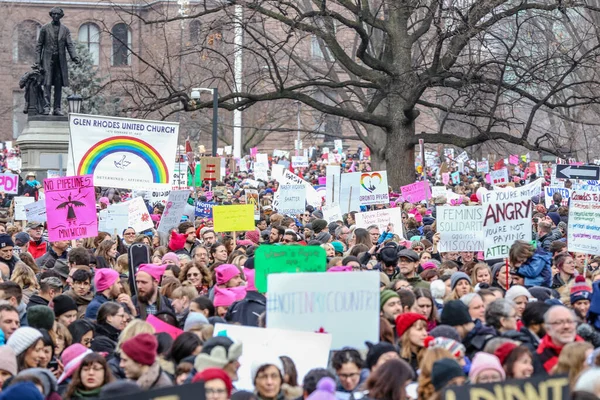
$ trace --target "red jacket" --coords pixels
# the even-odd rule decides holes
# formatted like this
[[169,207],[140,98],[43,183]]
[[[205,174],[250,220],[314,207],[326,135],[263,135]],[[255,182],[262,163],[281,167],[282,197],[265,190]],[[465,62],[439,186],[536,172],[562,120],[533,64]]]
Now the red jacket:
[[35,260],[46,254],[47,250],[47,242],[43,239],[38,243],[32,240],[30,242],[29,240],[28,251],[32,256]]
[[[545,370],[550,373],[557,363],[558,359],[563,347],[559,347],[554,344],[549,335],[545,335],[541,340],[537,350],[540,360],[543,365]],[[577,335],[574,340],[577,342],[583,341],[583,339]]]

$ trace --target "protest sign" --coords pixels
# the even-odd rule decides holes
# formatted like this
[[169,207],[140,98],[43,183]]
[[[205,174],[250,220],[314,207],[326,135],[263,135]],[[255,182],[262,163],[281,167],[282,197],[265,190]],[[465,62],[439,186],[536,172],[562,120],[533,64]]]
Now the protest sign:
[[415,203],[431,198],[431,193],[429,183],[428,181],[420,181],[412,184],[403,186],[400,188],[403,199],[408,202]]
[[129,222],[129,226],[133,228],[137,232],[141,232],[154,227],[153,223],[145,203],[141,197],[137,197],[133,199],[126,202],[127,206],[127,210],[129,214],[128,220]]
[[[340,349],[347,346],[355,348],[365,348],[365,341],[375,342],[379,339],[380,297],[379,278],[378,274],[359,272],[343,272],[339,273],[301,273],[293,275],[287,274],[273,274],[268,276],[267,319],[267,328],[289,329],[299,331],[332,333],[332,349]],[[347,328],[352,325],[352,329]]]
[[47,170],[47,178],[56,178],[61,176],[61,172],[57,170]]
[[478,161],[476,165],[477,171],[483,173],[489,173],[489,162],[487,161]]
[[166,204],[170,191],[171,190],[165,190],[163,191],[151,191],[147,193],[147,197],[146,197],[150,204],[153,205],[157,203]]
[[391,232],[398,235],[399,237],[403,237],[403,228],[401,210],[400,208],[388,208],[390,209],[385,209],[359,213],[355,214],[356,228],[366,228],[372,225],[377,225],[381,233],[385,232],[390,224],[392,225]]
[[454,172],[453,171],[450,175],[451,179],[453,184],[456,185],[460,184],[460,172],[458,171]]
[[159,224],[158,230],[159,232],[168,233],[170,229],[178,226],[184,213],[185,207],[190,194],[189,190],[175,190],[170,192],[168,199]]
[[579,252],[596,255],[600,255],[600,193],[596,193],[587,191],[572,191],[569,210],[567,242],[569,251],[575,252]]
[[255,252],[255,284],[259,292],[263,293],[267,293],[267,278],[268,274],[281,273],[314,272],[326,272],[326,257],[325,250],[317,246],[307,246],[292,245],[286,246],[260,245]]
[[171,190],[179,190],[188,188],[187,169],[188,165],[184,163],[176,163],[173,169],[173,173],[171,183]]
[[46,207],[45,200],[39,200],[39,201],[25,205],[26,220],[29,222],[46,222],[47,218],[46,211]]
[[323,217],[328,223],[340,221],[343,221],[342,214],[339,204],[332,204],[330,205],[326,205],[322,207]]
[[237,390],[244,390],[253,391],[254,386],[251,374],[251,366],[255,360],[263,360],[276,359],[282,355],[286,355],[294,361],[298,374],[298,382],[302,382],[305,375],[313,368],[327,368],[332,337],[330,334],[265,328],[250,327],[237,325],[216,323],[214,329],[214,336],[225,336],[236,342],[243,343],[242,355],[239,359],[240,367],[237,373],[239,378],[235,384]]
[[207,218],[211,218],[213,217],[212,210],[215,204],[211,202],[207,202],[197,201],[196,204],[195,212],[195,216],[200,217]]
[[429,189],[431,189],[431,194],[432,198],[443,196],[445,197],[446,195],[447,190],[445,186],[433,186]]
[[376,171],[374,172],[370,172],[360,173],[360,194],[359,199],[360,205],[367,206],[365,205],[389,204],[389,190],[387,176],[387,171]]
[[25,206],[35,202],[35,198],[27,196],[18,196],[14,198],[14,220],[25,220],[27,219],[26,215]]
[[360,211],[360,199],[361,189],[360,182],[361,172],[356,172],[354,173],[347,173],[341,174],[340,183],[340,194],[339,196],[341,200],[339,204],[341,212],[345,214],[351,211]]
[[306,194],[304,185],[293,184],[279,185],[279,204],[276,210],[281,214],[293,216],[304,213],[306,206]]
[[284,157],[289,158],[289,153],[288,151],[280,150],[275,149],[274,151],[273,149],[273,157]]
[[93,175],[89,175],[45,179],[43,183],[46,196],[45,201],[47,214],[48,237],[51,242],[63,240],[69,240],[81,238],[94,237],[98,235],[98,223],[96,214],[95,193],[93,179]]
[[259,221],[260,217],[260,211],[259,194],[258,190],[252,189],[245,189],[245,198],[246,204],[249,204],[253,206],[254,212],[254,219]]
[[571,193],[571,190],[563,187],[558,187],[546,186],[544,189],[544,193],[545,207],[549,207],[553,205],[553,197],[554,193],[560,193],[562,198],[561,205],[568,207],[569,205],[569,201]]
[[340,196],[341,172],[340,166],[334,165],[336,166],[326,166],[326,177],[324,178],[325,182],[326,188],[325,204],[329,205],[334,204],[339,204],[340,200]]
[[7,158],[7,169],[14,171],[20,171],[22,168],[22,161],[21,157],[11,157]]
[[500,168],[502,169],[490,171],[490,176],[491,184],[494,185],[503,185],[508,184],[509,180],[509,177],[507,168]]
[[276,164],[272,166],[271,174],[271,178],[274,180],[280,181],[283,174],[284,169],[285,169],[283,165]]
[[466,151],[464,151],[458,155],[455,160],[457,162],[461,162],[463,163],[469,160],[469,157]]
[[508,380],[496,383],[476,384],[467,384],[460,386],[451,386],[443,392],[441,396],[443,400],[467,400],[518,399],[550,399],[565,400],[571,398],[568,377],[559,375],[550,376],[542,375],[535,375],[529,378],[517,380]]
[[111,230],[107,227],[108,209],[103,209],[98,212],[98,231],[101,232],[108,232]]
[[123,203],[112,204],[107,207],[106,220],[103,226],[103,230],[107,232],[112,234],[116,230],[117,233],[120,234],[129,226],[129,220],[128,201]]
[[308,157],[302,156],[292,156],[292,167],[297,168],[308,168],[309,164]]
[[19,176],[15,174],[7,173],[0,173],[0,192],[8,194],[18,194],[18,184]]
[[94,185],[114,188],[167,190],[171,188],[173,168],[172,160],[176,160],[176,152],[179,124],[175,122],[139,120],[138,119],[69,113],[71,141],[69,148],[69,164],[73,159],[75,164],[69,166],[69,175],[81,175],[94,174]]
[[221,159],[218,157],[202,157],[200,161],[201,179],[203,181],[209,181],[214,182],[220,179],[221,171]]
[[459,206],[437,206],[436,213],[437,230],[440,234],[440,241],[438,245],[439,252],[483,251],[484,247],[483,242],[483,206]]
[[250,231],[255,229],[254,210],[253,205],[245,204],[247,205],[230,205],[214,206],[213,210],[214,232]]
[[448,185],[450,181],[450,174],[446,172],[445,172],[441,174],[443,184],[446,185]]
[[[320,207],[322,203],[322,198],[310,184],[306,181],[294,174],[288,170],[284,170],[280,180],[280,185],[296,184],[301,185],[305,188],[305,192],[306,202],[314,207]],[[275,209],[279,209],[279,201],[280,194],[278,190],[274,195],[274,197],[272,205]]]

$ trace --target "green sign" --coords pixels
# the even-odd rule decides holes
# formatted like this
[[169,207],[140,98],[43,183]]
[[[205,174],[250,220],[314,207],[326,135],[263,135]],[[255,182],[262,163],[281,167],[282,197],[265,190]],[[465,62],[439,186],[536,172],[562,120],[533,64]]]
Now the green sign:
[[195,185],[194,183],[190,169],[189,167],[187,170],[187,182],[189,187],[195,186],[197,187],[201,187],[202,185],[201,177],[201,173],[200,171],[201,167],[199,162],[197,162],[195,166]]
[[326,266],[327,262],[325,250],[319,246],[283,245],[260,245],[255,252],[255,284],[259,292],[263,293],[267,293],[267,275],[275,273],[321,272],[326,272]]

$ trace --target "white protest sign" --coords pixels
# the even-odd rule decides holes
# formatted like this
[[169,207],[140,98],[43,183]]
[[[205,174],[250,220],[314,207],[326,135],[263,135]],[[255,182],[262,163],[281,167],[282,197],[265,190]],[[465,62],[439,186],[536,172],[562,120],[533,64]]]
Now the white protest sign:
[[366,228],[372,225],[378,225],[380,232],[385,232],[389,224],[392,224],[392,232],[400,237],[403,237],[403,230],[401,210],[400,208],[388,208],[390,209],[385,209],[359,213],[355,214],[356,226],[358,228]]
[[445,186],[432,186],[431,189],[431,194],[432,198],[440,197],[441,196],[446,197],[446,194],[447,190]]
[[[108,233],[113,233],[115,229],[119,235],[124,231],[129,225],[128,202],[123,203],[110,204],[107,208],[106,221],[104,227]],[[99,228],[100,231],[100,225]]]
[[[176,158],[176,154],[179,126],[178,122],[156,121],[69,113],[71,138],[69,159],[69,170],[74,172],[66,175],[94,175],[94,185],[107,187],[133,189],[150,189],[165,190],[170,189],[173,171],[173,162]],[[71,160],[74,160],[74,167]]]
[[3,192],[7,194],[18,194],[18,186],[19,176],[15,174],[9,173],[0,173],[0,192]]
[[177,190],[184,189],[188,188],[187,181],[187,164],[177,163],[174,168],[173,173],[171,184],[171,190]]
[[487,161],[480,161],[476,163],[476,165],[477,171],[483,173],[489,173],[489,162]]
[[232,153],[232,146],[230,145],[224,147],[224,151],[226,155],[231,155]]
[[275,180],[280,181],[283,174],[283,172],[285,168],[283,165],[278,164],[274,164],[272,167],[271,172],[271,179]]
[[325,201],[327,205],[334,204],[339,204],[340,200],[341,169],[340,166],[335,165],[333,166],[326,166],[326,192]]
[[[340,349],[347,346],[359,349],[365,348],[365,341],[377,342],[379,338],[380,299],[379,278],[377,273],[353,272],[330,273],[319,273],[273,274],[268,275],[268,292],[266,312],[267,317],[266,324],[268,328],[276,328],[310,332],[325,332],[333,335],[332,349]],[[352,330],[347,328],[353,326]]]
[[47,170],[47,178],[56,178],[61,176],[61,175],[60,171],[56,170]]
[[561,205],[568,207],[571,190],[566,188],[558,187],[546,186],[544,189],[544,193],[545,207],[549,207],[553,205],[553,197],[554,193],[560,193],[562,197]]
[[469,157],[466,151],[464,151],[458,155],[455,160],[456,161],[460,163],[463,163],[468,161],[469,159]]
[[340,186],[340,198],[341,200],[339,204],[342,213],[347,213],[351,211],[360,211],[360,202],[359,200],[361,191],[360,190],[360,180],[361,172],[356,172],[354,173],[346,173],[341,175]]
[[47,218],[46,213],[46,207],[45,200],[41,200],[25,205],[26,220],[30,222],[46,222]]
[[483,206],[437,206],[436,213],[437,230],[440,234],[440,241],[438,247],[439,252],[457,252],[466,251],[470,252],[483,251],[484,247],[483,238]]
[[255,163],[254,165],[254,169],[253,171],[255,179],[260,180],[267,181],[269,180],[268,173],[268,165],[261,164],[259,163]]
[[262,164],[266,164],[268,167],[269,162],[268,159],[268,155],[264,153],[260,153],[256,154],[256,162]]
[[[19,196],[14,198],[14,220],[27,220],[27,214],[26,216],[25,206],[35,202],[35,198],[26,196]],[[37,222],[43,222],[41,221],[34,221]]]
[[109,233],[110,229],[108,229],[106,223],[107,223],[108,213],[108,209],[103,209],[98,212],[98,232],[105,232]]
[[278,191],[279,195],[279,203],[277,209],[278,212],[282,214],[293,216],[304,213],[306,206],[306,193],[304,185],[294,184],[286,184],[280,186]]
[[309,164],[308,157],[302,156],[292,156],[292,167],[295,168],[308,168]]
[[326,205],[322,207],[323,217],[328,223],[340,221],[343,221],[342,215],[339,204],[332,204],[330,205]]
[[22,161],[21,157],[11,157],[7,158],[7,169],[15,171],[23,169],[22,168]]
[[[301,178],[294,174],[288,170],[284,170],[280,182],[279,180],[280,185],[292,184],[296,184],[303,185],[305,189],[306,202],[314,207],[320,207],[322,202],[322,198],[310,184]],[[273,203],[273,207],[277,208],[279,205],[279,191],[275,193]]]
[[254,360],[274,359],[284,355],[289,357],[294,361],[298,374],[298,381],[302,382],[305,375],[313,368],[327,368],[331,346],[332,336],[329,334],[244,326],[216,323],[214,329],[214,336],[225,336],[236,342],[241,342],[243,346],[242,355],[239,360],[240,367],[237,373],[239,378],[235,384],[237,390],[246,390],[252,392],[254,387],[251,375],[251,367]]
[[567,242],[568,244],[568,251],[575,252],[579,252],[596,255],[600,255],[600,193],[595,193],[584,191],[572,191],[569,210]]
[[496,186],[497,185],[501,185],[509,183],[509,177],[507,168],[502,168],[498,170],[490,171],[490,174],[491,184]]
[[287,151],[279,150],[275,149],[274,151],[273,149],[273,157],[284,157],[289,158],[289,152]]
[[389,204],[389,190],[387,176],[387,171],[376,171],[374,172],[368,172],[360,173],[360,193],[359,200],[360,204],[366,206],[366,205]]
[[342,150],[343,148],[343,143],[341,139],[338,139],[334,140],[334,145],[335,149]]
[[180,190],[176,191],[171,191],[168,198],[166,205],[159,224],[158,231],[161,232],[168,233],[170,229],[178,226],[184,213],[186,204],[190,194],[190,190]]
[[159,203],[166,204],[170,191],[171,190],[166,190],[164,191],[150,191],[146,193],[146,198],[152,206],[156,203]]

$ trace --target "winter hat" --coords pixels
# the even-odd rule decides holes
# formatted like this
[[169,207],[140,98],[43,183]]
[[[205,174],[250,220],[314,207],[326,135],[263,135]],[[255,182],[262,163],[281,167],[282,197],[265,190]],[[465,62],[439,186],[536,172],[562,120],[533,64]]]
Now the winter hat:
[[36,329],[27,326],[25,327],[21,327],[14,331],[12,335],[9,338],[6,344],[13,350],[16,356],[18,356],[25,351],[31,346],[35,344],[38,340],[42,338],[42,333]]
[[223,368],[229,363],[237,360],[242,356],[243,346],[241,342],[234,343],[230,338],[223,336],[216,336],[207,340],[202,347],[201,353],[196,356],[194,363],[194,367],[197,372],[201,372],[208,368]]
[[380,294],[380,310],[382,310],[384,305],[391,299],[394,298],[400,298],[398,294],[394,291],[386,289],[387,290],[383,290]]
[[241,274],[240,270],[236,266],[232,264],[223,264],[215,268],[216,281],[217,285],[223,285],[230,281],[233,278]]
[[441,360],[435,361],[432,368],[431,377],[431,381],[436,391],[440,391],[442,389],[453,379],[459,377],[465,377],[464,373],[461,367],[454,359],[446,358],[442,358]]
[[16,355],[13,349],[9,345],[0,346],[0,370],[5,371],[14,376],[17,374],[18,370],[16,358]]
[[379,252],[379,257],[384,264],[389,265],[395,265],[397,262],[399,257],[398,256],[398,252],[395,246],[384,246]]
[[52,301],[53,305],[54,314],[56,318],[70,311],[77,311],[78,309],[77,305],[73,298],[67,295],[60,295],[55,297]]
[[58,385],[57,380],[53,373],[49,370],[45,368],[28,368],[18,373],[18,377],[29,376],[33,376],[37,378],[41,381],[42,385],[43,391],[44,396],[48,397],[52,393],[58,391]]
[[332,266],[334,267],[330,267],[326,272],[350,272],[352,271],[352,267],[350,266]]
[[430,348],[442,348],[448,350],[453,356],[457,358],[461,358],[465,356],[466,350],[465,346],[461,343],[455,340],[449,338],[428,336],[425,340],[425,347]]
[[110,339],[106,336],[96,336],[91,344],[91,350],[95,352],[105,353],[110,356],[114,353],[118,343]]
[[246,232],[245,235],[245,237],[246,239],[251,241],[255,244],[259,244],[260,242],[260,232],[258,229],[254,229],[256,230]]
[[318,381],[316,390],[308,396],[307,400],[335,400],[336,386],[335,382],[331,377],[325,376]]
[[441,337],[451,339],[456,341],[461,342],[460,336],[456,330],[452,326],[446,325],[439,325],[432,329],[429,333],[429,335],[435,338]]
[[70,267],[69,266],[66,259],[57,259],[52,270],[53,271],[59,274],[62,278],[66,280],[69,276]]
[[391,352],[398,353],[398,348],[392,344],[388,342],[381,342],[374,344],[370,342],[365,342],[368,348],[366,359],[366,367],[370,370],[376,365],[379,359],[383,354]]
[[522,296],[526,296],[527,297],[529,301],[534,300],[534,298],[526,288],[522,286],[518,285],[514,285],[507,290],[505,294],[505,299],[507,300],[514,301],[518,297]]
[[148,366],[153,365],[156,359],[158,344],[156,337],[154,335],[147,333],[141,333],[122,343],[121,350],[130,358],[137,363]]
[[112,399],[116,397],[119,397],[128,395],[141,393],[142,391],[141,387],[134,381],[117,380],[102,386],[99,399]]
[[99,268],[101,269],[96,269],[94,277],[94,281],[96,289],[96,293],[100,293],[110,288],[119,278],[119,273],[116,271],[109,268]]
[[168,252],[162,257],[161,262],[166,265],[166,261],[171,261],[176,264],[174,265],[180,266],[180,261],[178,257],[175,253],[171,252]]
[[45,329],[49,331],[53,328],[55,319],[55,315],[53,311],[50,307],[43,305],[37,305],[28,308],[26,316],[28,326],[37,329]]
[[452,274],[451,279],[451,290],[454,290],[458,282],[462,280],[467,280],[470,285],[472,285],[472,283],[471,278],[465,273],[460,271]]
[[570,302],[572,306],[576,301],[584,300],[591,300],[592,289],[587,283],[583,275],[579,275],[575,278],[575,282],[572,287],[570,291]]
[[262,367],[271,365],[276,367],[279,371],[282,377],[285,375],[283,363],[279,357],[274,357],[268,356],[262,359],[253,359],[251,366],[251,374],[252,382],[255,383],[258,372]]
[[[344,248],[342,243],[338,241],[332,241],[331,244],[333,246],[336,253],[342,253],[344,252]],[[337,224],[336,225],[337,227]]]
[[312,222],[312,229],[316,235],[317,234],[320,233],[328,224],[326,223],[328,222],[323,219],[317,219]]
[[421,266],[423,270],[433,269],[437,269],[437,267],[435,263],[428,261],[429,262],[422,263]]
[[205,325],[209,324],[209,322],[205,315],[199,312],[189,312],[186,318],[184,325],[184,331],[188,331],[198,326],[199,325]]
[[384,272],[380,272],[380,286],[383,287],[387,287],[389,286],[391,282],[389,278]]
[[0,400],[12,400],[16,399],[23,400],[44,400],[43,396],[33,382],[27,381],[23,382],[19,382],[15,384],[11,385],[0,393]]
[[494,353],[494,354],[499,360],[503,366],[505,362],[508,357],[512,351],[518,347],[515,343],[509,342],[507,342],[498,347]]
[[556,225],[557,226],[561,221],[560,214],[559,216],[558,212],[550,212],[549,211],[548,216],[553,222],[555,226]]
[[406,258],[410,260],[411,262],[415,262],[419,261],[419,254],[413,250],[409,249],[404,249],[398,252],[398,258]]
[[174,252],[180,250],[184,248],[186,243],[187,235],[183,234],[180,234],[175,231],[172,231],[168,245],[169,249]]
[[232,305],[236,300],[236,294],[232,291],[226,288],[220,288],[217,286],[215,286],[214,291],[214,296],[213,303],[215,307],[228,307]]
[[251,291],[255,292],[258,291],[255,285],[255,270],[244,267],[243,269],[244,275],[246,279],[247,284],[246,285],[246,291]]
[[435,299],[442,299],[445,297],[446,287],[445,282],[439,279],[436,279],[430,283],[430,288],[432,296]]
[[231,379],[227,373],[223,369],[215,368],[208,368],[201,372],[196,373],[192,379],[192,383],[201,382],[205,382],[216,379],[222,380],[225,385],[227,390],[227,398],[230,398],[233,387]]
[[102,204],[109,205],[110,203],[109,199],[106,197],[102,197],[99,199],[99,203]]
[[397,316],[395,322],[397,335],[400,337],[415,323],[420,320],[425,321],[426,323],[427,319],[421,314],[411,312],[407,312],[409,313],[404,313]]
[[544,302],[554,297],[560,297],[557,292],[555,296],[553,293],[553,290],[549,288],[537,286],[528,289],[530,293],[533,297],[537,299],[537,301]]
[[8,246],[13,247],[14,247],[14,243],[10,235],[6,234],[0,234],[0,248],[3,248]]
[[469,373],[469,378],[471,382],[475,382],[479,374],[486,370],[493,370],[498,372],[502,376],[502,380],[506,379],[505,378],[505,372],[497,356],[487,353],[483,352],[479,352],[474,355]]
[[138,268],[138,273],[137,271],[136,276],[141,272],[143,272],[149,274],[155,281],[159,282],[166,269],[166,265],[145,264],[141,264]]
[[72,375],[79,366],[84,357],[88,354],[92,353],[92,351],[83,345],[79,343],[75,343],[65,349],[61,355],[61,360],[64,366],[64,370],[63,374],[59,377],[58,382],[59,384]]
[[25,232],[18,232],[15,236],[15,237],[14,241],[17,246],[23,246],[27,244],[28,244],[31,239],[29,234]]
[[444,305],[440,322],[445,325],[456,326],[463,325],[473,321],[469,313],[468,306],[464,304],[461,300],[451,300]]

